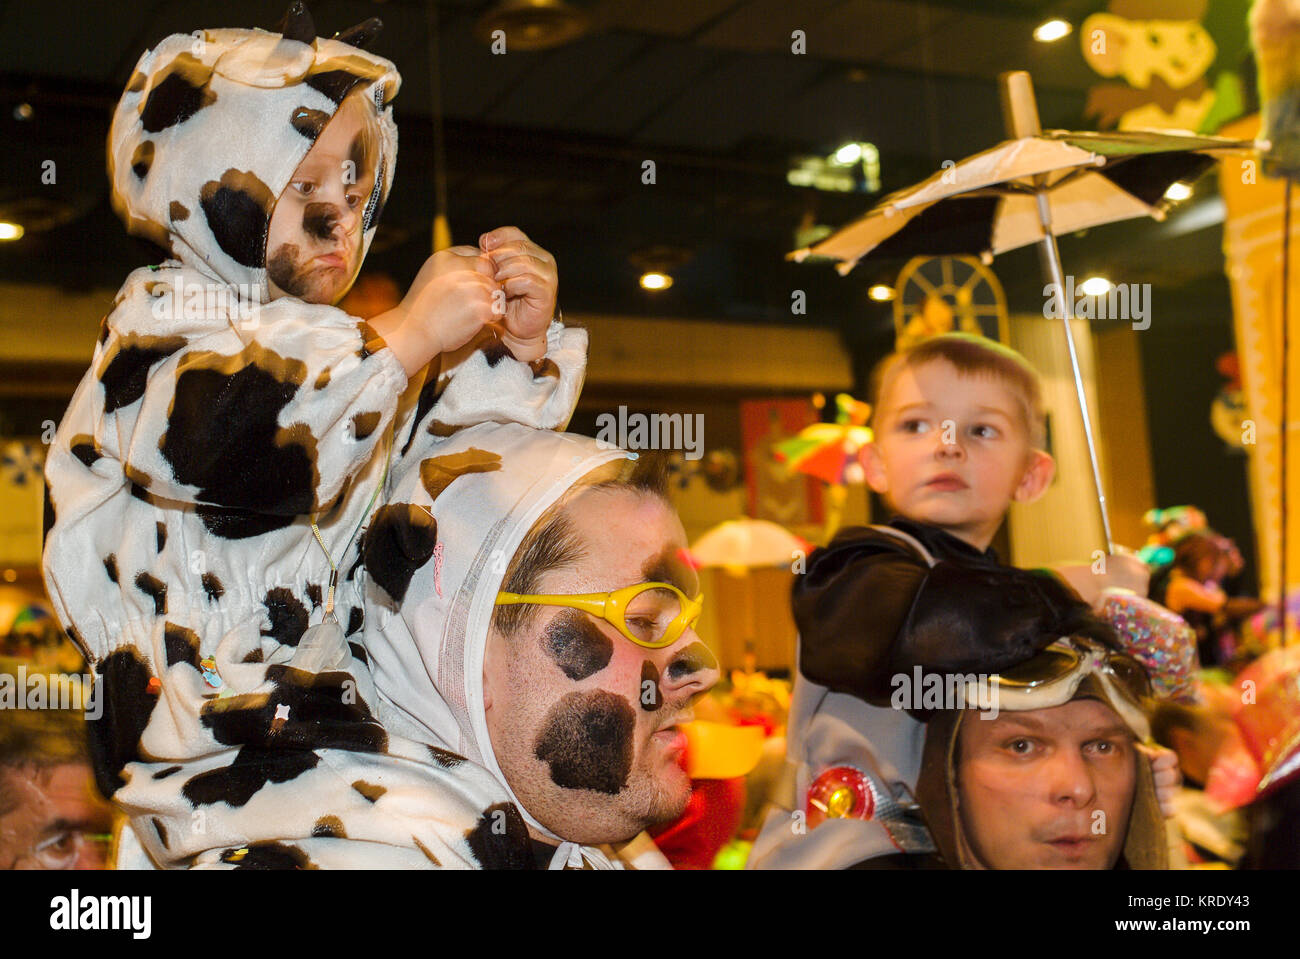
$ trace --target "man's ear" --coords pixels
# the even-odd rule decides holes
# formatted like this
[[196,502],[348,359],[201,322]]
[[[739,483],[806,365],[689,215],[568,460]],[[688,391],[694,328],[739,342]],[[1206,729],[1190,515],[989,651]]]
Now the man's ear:
[[1029,462],[1019,485],[1012,496],[1015,502],[1031,503],[1042,495],[1050,484],[1055,472],[1054,459],[1046,452],[1039,450],[1030,450]]
[[872,490],[882,495],[888,492],[888,484],[884,467],[876,442],[874,440],[862,446],[862,459],[866,481]]

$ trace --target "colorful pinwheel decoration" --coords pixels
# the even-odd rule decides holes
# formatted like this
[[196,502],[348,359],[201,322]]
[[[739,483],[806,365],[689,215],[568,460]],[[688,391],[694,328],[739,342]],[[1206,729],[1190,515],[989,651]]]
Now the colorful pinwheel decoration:
[[817,423],[804,428],[796,436],[775,444],[775,458],[792,473],[797,472],[811,476],[827,484],[829,502],[826,514],[825,540],[830,541],[840,524],[848,486],[865,483],[864,448],[873,438],[872,430],[865,425],[870,415],[871,406],[841,392],[836,397],[837,416],[834,423]]

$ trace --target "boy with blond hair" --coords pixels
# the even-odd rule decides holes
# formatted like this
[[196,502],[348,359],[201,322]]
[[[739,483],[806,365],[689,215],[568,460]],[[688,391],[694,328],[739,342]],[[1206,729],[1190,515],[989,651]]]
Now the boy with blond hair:
[[[815,551],[793,590],[794,615],[800,631],[799,670],[790,720],[788,810],[771,812],[750,863],[758,868],[844,867],[885,856],[934,851],[914,799],[928,709],[954,707],[925,700],[924,675],[986,677],[1023,662],[1061,636],[1088,636],[1113,645],[1111,629],[1092,613],[1106,587],[1146,590],[1145,568],[1130,556],[1111,556],[1105,573],[1093,575],[1087,567],[1031,572],[1003,565],[990,545],[1011,504],[1036,500],[1051,482],[1055,463],[1045,450],[1045,420],[1037,374],[1018,353],[981,337],[952,333],[925,341],[882,362],[873,379],[873,442],[866,447],[866,480],[897,514],[887,525],[845,529],[826,548]],[[1159,759],[1159,782],[1170,789],[1166,758]]]

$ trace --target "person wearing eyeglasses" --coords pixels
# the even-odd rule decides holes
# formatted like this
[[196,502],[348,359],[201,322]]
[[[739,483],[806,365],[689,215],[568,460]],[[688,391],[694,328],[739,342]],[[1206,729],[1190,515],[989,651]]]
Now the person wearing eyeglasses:
[[[665,473],[652,461],[586,437],[503,423],[439,424],[439,434],[420,429],[407,456],[394,463],[390,487],[344,570],[364,586],[364,626],[348,635],[352,656],[366,667],[347,688],[317,685],[299,696],[293,669],[276,670],[281,685],[261,711],[270,726],[247,764],[249,777],[275,777],[276,790],[250,789],[259,812],[238,844],[216,838],[191,861],[200,868],[316,868],[621,869],[672,868],[644,831],[680,816],[690,797],[691,782],[679,762],[694,701],[718,682],[718,662],[693,629],[704,603],[680,521],[666,499]],[[157,794],[151,808],[167,809],[164,789],[188,796],[227,785],[220,768],[209,777],[170,777],[139,784]],[[155,817],[167,836],[190,826],[191,808],[178,800],[175,815]],[[312,733],[314,746],[302,748],[303,730]]]
[[[667,500],[665,477],[657,462],[578,436],[535,431],[509,424],[485,424],[457,432],[444,451],[396,483],[393,500],[412,503],[435,523],[441,552],[414,569],[391,616],[367,614],[364,637],[379,697],[379,715],[390,733],[438,743],[491,774],[521,818],[508,831],[527,845],[510,847],[509,864],[523,868],[665,867],[667,863],[641,832],[680,815],[690,796],[690,780],[678,761],[686,743],[679,726],[692,717],[692,702],[718,682],[718,661],[693,630],[704,602],[681,522]],[[484,829],[483,842],[499,838]]]

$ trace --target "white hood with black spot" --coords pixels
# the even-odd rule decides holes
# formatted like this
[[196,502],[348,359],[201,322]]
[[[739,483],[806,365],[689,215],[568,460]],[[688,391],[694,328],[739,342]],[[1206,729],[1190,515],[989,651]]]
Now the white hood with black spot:
[[337,40],[317,38],[310,44],[261,30],[217,29],[170,36],[142,55],[115,111],[108,140],[108,157],[114,207],[132,233],[155,242],[187,266],[212,279],[254,291],[261,303],[266,300],[265,263],[268,226],[275,202],[345,96],[360,88],[375,107],[382,138],[373,192],[364,213],[363,253],[368,250],[392,183],[397,153],[397,132],[389,104],[401,85],[393,63]]
[[586,861],[603,866],[620,858],[639,868],[666,868],[667,862],[650,843],[617,851],[578,846],[544,828],[515,797],[497,761],[489,735],[483,697],[483,659],[496,598],[513,556],[536,521],[580,480],[604,464],[628,458],[626,451],[579,435],[537,431],[513,423],[485,423],[459,431],[423,458],[408,457],[395,481],[381,533],[376,519],[376,556],[368,556],[367,616],[364,634],[380,705],[377,713],[391,733],[419,741],[437,740],[492,776],[535,830],[562,843],[555,867]]

